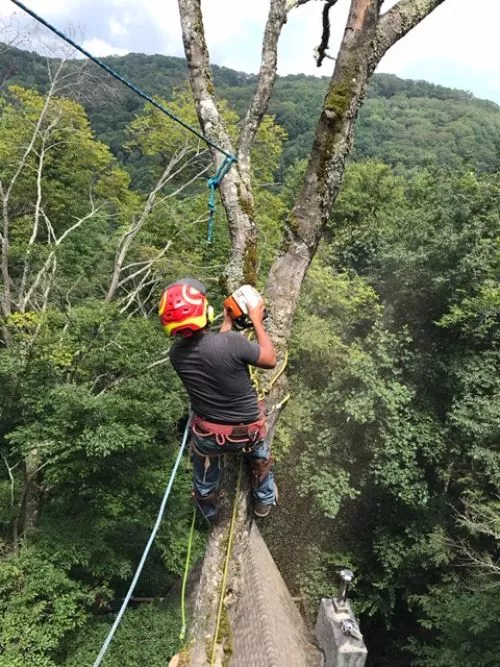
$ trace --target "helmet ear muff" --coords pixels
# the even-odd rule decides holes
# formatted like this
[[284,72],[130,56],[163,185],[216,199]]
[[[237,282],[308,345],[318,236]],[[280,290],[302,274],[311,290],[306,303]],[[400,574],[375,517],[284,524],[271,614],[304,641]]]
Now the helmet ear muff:
[[207,322],[210,326],[213,323],[215,316],[214,310],[212,306],[208,304],[207,308],[207,312],[206,316],[207,318]]

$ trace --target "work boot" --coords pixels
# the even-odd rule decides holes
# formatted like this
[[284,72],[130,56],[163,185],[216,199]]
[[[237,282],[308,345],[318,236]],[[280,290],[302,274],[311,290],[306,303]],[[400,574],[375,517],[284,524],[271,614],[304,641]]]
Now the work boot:
[[202,515],[210,525],[215,525],[220,517],[220,509],[218,493],[214,492],[204,497],[193,492],[192,495],[195,503]]
[[263,503],[258,501],[254,501],[253,509],[255,516],[260,517],[258,518],[263,518],[267,517],[270,513],[272,505]]

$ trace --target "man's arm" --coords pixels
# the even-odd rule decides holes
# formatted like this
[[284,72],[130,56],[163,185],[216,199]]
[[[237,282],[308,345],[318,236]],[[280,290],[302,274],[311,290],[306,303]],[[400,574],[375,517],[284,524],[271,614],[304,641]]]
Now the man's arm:
[[219,333],[222,333],[227,332],[232,330],[232,325],[233,323],[231,318],[226,308],[224,308],[224,317],[223,322],[219,330]]
[[259,356],[255,365],[260,368],[271,369],[276,366],[276,352],[272,340],[266,331],[263,323],[264,313],[264,303],[262,298],[258,305],[248,309],[248,316],[252,323],[255,331],[256,337],[260,350]]

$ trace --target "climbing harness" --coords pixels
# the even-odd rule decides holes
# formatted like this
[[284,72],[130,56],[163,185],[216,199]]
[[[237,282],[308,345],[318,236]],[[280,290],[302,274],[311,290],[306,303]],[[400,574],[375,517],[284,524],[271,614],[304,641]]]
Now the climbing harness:
[[213,231],[215,220],[215,192],[220,183],[231,167],[238,160],[235,156],[213,142],[199,131],[178,117],[162,104],[157,101],[149,94],[110,67],[100,59],[94,56],[88,51],[32,10],[19,0],[10,0],[17,6],[85,56],[139,96],[200,139],[212,148],[222,154],[224,158],[213,177],[209,178],[207,184],[210,190],[208,207],[209,211],[207,242],[211,245],[213,238]]
[[154,526],[130,586],[111,629],[103,645],[99,654],[94,663],[93,667],[98,667],[101,663],[105,655],[125,612],[126,608],[135,588],[150,550],[162,521],[165,509],[173,484],[186,445],[191,423],[191,418],[190,416],[185,428],[180,448],[169,480],[161,503],[156,522]]
[[264,439],[266,435],[266,421],[263,409],[263,404],[260,408],[261,415],[257,421],[247,424],[229,425],[216,423],[205,420],[197,415],[193,415],[192,426],[193,431],[199,438],[215,437],[217,444],[223,447],[226,443],[241,444],[247,442],[251,443],[259,441]]

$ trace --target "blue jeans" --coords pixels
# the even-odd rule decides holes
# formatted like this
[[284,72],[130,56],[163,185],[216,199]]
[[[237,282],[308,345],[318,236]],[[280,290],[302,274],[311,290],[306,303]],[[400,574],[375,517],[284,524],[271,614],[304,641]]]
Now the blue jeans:
[[[222,467],[221,458],[224,454],[231,453],[237,454],[243,452],[243,446],[228,442],[223,445],[216,444],[215,437],[200,437],[191,431],[191,458],[193,466],[193,486],[194,494],[203,513],[209,521],[214,519],[217,514],[217,504],[216,497],[219,487]],[[253,475],[252,480],[252,492],[255,500],[266,505],[273,505],[275,501],[275,489],[274,476],[270,469],[270,447],[265,439],[255,445],[250,452],[242,454],[248,462]],[[259,465],[263,474],[258,474]]]

